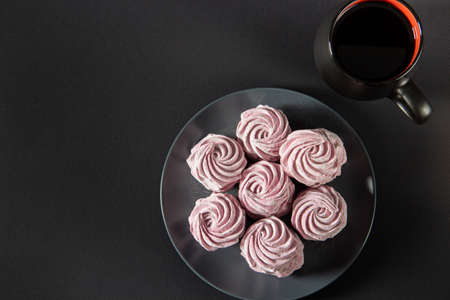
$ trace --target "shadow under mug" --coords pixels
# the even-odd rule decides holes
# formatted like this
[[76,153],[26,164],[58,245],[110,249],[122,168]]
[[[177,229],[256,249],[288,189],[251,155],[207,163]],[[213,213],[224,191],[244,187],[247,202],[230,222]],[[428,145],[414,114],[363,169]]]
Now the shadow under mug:
[[[424,95],[411,79],[407,77],[413,69],[421,54],[423,45],[423,36],[420,21],[418,17],[412,9],[405,2],[398,0],[357,0],[349,2],[339,10],[328,15],[319,27],[314,43],[314,56],[317,68],[325,81],[334,89],[339,93],[345,96],[359,100],[373,100],[385,97],[389,97],[407,116],[418,124],[422,124],[427,120],[431,113],[431,106]],[[403,17],[412,31],[412,44],[411,58],[404,68],[392,77],[379,80],[371,80],[360,78],[349,73],[343,66],[336,54],[335,44],[333,44],[336,26],[343,17],[359,6],[366,5],[370,2],[389,6]]]

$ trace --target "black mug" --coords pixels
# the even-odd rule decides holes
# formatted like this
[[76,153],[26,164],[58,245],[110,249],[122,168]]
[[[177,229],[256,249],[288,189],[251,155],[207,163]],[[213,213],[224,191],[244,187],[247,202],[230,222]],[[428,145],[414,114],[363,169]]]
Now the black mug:
[[389,97],[407,116],[419,124],[425,122],[431,114],[431,106],[424,95],[408,76],[414,67],[422,52],[423,42],[422,26],[418,17],[412,9],[405,2],[398,0],[356,0],[346,4],[342,8],[326,17],[318,30],[314,44],[314,56],[317,68],[326,82],[339,93],[345,96],[360,100],[373,100],[385,97]]

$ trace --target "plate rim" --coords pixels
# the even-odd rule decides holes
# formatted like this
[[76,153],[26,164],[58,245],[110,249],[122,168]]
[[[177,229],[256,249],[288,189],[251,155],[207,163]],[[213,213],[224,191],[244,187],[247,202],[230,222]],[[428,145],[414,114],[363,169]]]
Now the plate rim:
[[[303,298],[318,292],[333,283],[339,278],[352,266],[363,250],[371,234],[375,217],[377,202],[377,197],[376,178],[371,158],[363,141],[355,129],[335,110],[326,104],[311,96],[297,91],[282,88],[266,87],[256,87],[232,92],[218,98],[205,105],[190,118],[177,133],[170,146],[163,165],[160,182],[160,201],[161,213],[166,232],[173,247],[182,260],[193,273],[210,286],[219,291],[227,295],[238,299],[247,300],[253,300],[255,299],[242,297],[231,293],[215,285],[196,271],[184,257],[176,246],[169,231],[164,213],[163,198],[163,182],[167,163],[170,156],[176,143],[187,126],[208,108],[225,99],[236,94],[247,93],[253,91],[274,91],[285,92],[306,97],[313,101],[323,105],[337,115],[338,119],[339,119],[348,126],[357,139],[362,148],[364,153],[368,160],[373,180],[373,209],[369,229],[359,250],[347,266],[332,280],[322,287],[314,291],[300,297]],[[285,298],[282,300],[294,300],[300,298],[296,297],[294,298]]]

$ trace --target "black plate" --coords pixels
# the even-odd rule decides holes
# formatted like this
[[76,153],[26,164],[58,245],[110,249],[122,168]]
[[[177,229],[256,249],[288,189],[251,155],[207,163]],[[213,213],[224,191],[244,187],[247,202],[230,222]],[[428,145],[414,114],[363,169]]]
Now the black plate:
[[[308,295],[326,286],[340,276],[354,261],[362,249],[370,231],[374,216],[376,200],[374,172],[367,152],[361,140],[349,124],[332,109],[309,96],[288,90],[268,88],[258,88],[233,93],[216,100],[197,113],[181,130],[175,139],[168,153],[161,178],[161,210],[168,234],[176,250],[193,272],[210,285],[232,296],[244,299],[294,299]],[[342,194],[348,205],[348,223],[345,229],[333,239],[322,242],[304,241],[305,265],[289,277],[281,279],[252,271],[240,254],[239,245],[211,252],[207,252],[197,243],[189,232],[188,217],[196,199],[211,194],[191,176],[186,160],[193,145],[210,132],[235,137],[235,131],[241,112],[259,104],[266,104],[284,111],[293,130],[299,129],[323,127],[337,133],[343,141],[347,151],[348,159],[342,170],[342,175],[329,184]],[[236,188],[231,192],[236,194]]]

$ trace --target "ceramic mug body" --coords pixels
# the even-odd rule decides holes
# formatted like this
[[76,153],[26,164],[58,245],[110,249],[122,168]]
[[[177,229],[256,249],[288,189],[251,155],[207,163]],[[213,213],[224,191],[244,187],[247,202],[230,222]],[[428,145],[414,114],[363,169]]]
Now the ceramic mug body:
[[[431,113],[431,107],[426,98],[409,77],[422,53],[423,43],[423,33],[421,23],[419,18],[412,9],[405,2],[397,0],[356,0],[348,3],[335,12],[328,15],[319,27],[314,44],[314,56],[317,67],[321,75],[328,85],[342,95],[358,100],[375,100],[385,97],[389,97],[406,115],[417,123],[422,123],[426,121]],[[403,69],[393,76],[377,80],[369,80],[356,76],[345,69],[337,54],[334,38],[336,34],[336,27],[340,20],[359,7],[371,3],[383,3],[383,5],[389,5],[390,9],[396,10],[396,13],[401,14],[408,23],[413,34],[413,40],[411,44],[411,55],[409,60]]]

